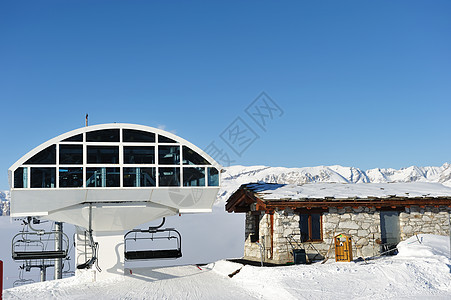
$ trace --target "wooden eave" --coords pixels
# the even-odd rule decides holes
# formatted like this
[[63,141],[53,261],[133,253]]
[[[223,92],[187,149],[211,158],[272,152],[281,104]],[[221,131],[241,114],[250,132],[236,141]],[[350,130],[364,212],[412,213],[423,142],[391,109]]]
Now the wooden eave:
[[267,211],[266,203],[255,195],[254,192],[250,191],[246,189],[240,189],[234,193],[229,199],[226,203],[225,207],[227,212],[247,212],[251,210],[250,205],[256,202],[256,211]]
[[244,188],[237,191],[230,197],[226,204],[226,210],[229,212],[246,212],[251,211],[251,204],[256,203],[255,210],[260,211],[272,212],[277,209],[316,209],[316,208],[325,209],[332,207],[340,208],[345,207],[362,207],[385,208],[393,209],[414,206],[435,206],[433,207],[446,206],[451,207],[451,197],[402,197],[392,196],[384,198],[371,197],[365,198],[347,198],[343,199],[331,198],[310,198],[297,200],[285,199],[262,199],[258,197],[258,193],[248,190]]
[[398,207],[423,206],[451,206],[451,197],[436,197],[438,198],[428,197],[409,198],[403,197],[389,197],[387,198],[378,198],[364,199],[360,198],[348,199],[308,199],[297,201],[264,200],[266,206],[269,210],[290,208],[294,209],[299,208],[324,208],[335,207],[339,208],[347,206],[350,207],[374,207],[378,208],[387,207],[393,208]]

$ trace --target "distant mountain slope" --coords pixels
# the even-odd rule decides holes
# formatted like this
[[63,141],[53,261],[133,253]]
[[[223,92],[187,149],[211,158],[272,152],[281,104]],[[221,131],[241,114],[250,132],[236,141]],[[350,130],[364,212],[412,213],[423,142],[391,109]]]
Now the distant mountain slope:
[[[320,182],[353,183],[376,183],[399,182],[437,182],[451,187],[451,164],[446,163],[439,167],[430,166],[426,167],[421,167],[413,166],[397,170],[391,168],[383,169],[377,168],[364,171],[354,167],[346,167],[338,165],[294,168],[259,166],[242,166],[238,165],[224,168],[225,172],[222,175],[222,185],[216,206],[222,206],[231,194],[243,184],[254,182],[262,182],[288,184],[300,184]],[[0,213],[4,215],[9,215],[9,200],[10,196],[9,191],[0,191]]]
[[0,215],[9,215],[10,209],[10,201],[9,203],[10,197],[10,192],[8,191],[0,191]]
[[300,184],[320,182],[353,183],[375,183],[398,182],[438,182],[451,187],[451,166],[448,162],[439,167],[421,167],[413,166],[397,170],[389,168],[385,169],[370,169],[365,171],[352,167],[345,167],[337,165],[296,168],[273,167],[261,166],[235,166],[227,167],[222,175],[222,187],[218,197],[220,205],[242,184],[261,181],[270,183],[293,184]]

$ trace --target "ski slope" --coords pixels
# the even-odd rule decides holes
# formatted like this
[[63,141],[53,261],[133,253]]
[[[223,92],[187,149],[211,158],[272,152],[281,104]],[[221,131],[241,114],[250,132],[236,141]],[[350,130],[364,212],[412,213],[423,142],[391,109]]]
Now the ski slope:
[[[119,276],[103,282],[92,282],[91,273],[85,272],[82,276],[35,284],[9,289],[4,292],[4,299],[84,299],[88,298],[111,299],[282,299],[337,299],[341,298],[362,299],[451,299],[451,281],[449,251],[449,236],[420,235],[399,243],[399,255],[349,263],[337,263],[331,260],[324,264],[298,265],[278,267],[260,267],[246,266],[226,261],[220,261],[199,267],[192,265],[170,267],[132,268],[127,276]],[[240,269],[231,279],[228,275]]]

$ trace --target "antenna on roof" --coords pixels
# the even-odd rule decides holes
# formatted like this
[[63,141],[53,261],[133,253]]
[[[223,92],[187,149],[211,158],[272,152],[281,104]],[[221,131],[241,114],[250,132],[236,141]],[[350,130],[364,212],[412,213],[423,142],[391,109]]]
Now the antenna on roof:
[[87,128],[88,124],[88,113],[86,113],[85,120],[85,125]]

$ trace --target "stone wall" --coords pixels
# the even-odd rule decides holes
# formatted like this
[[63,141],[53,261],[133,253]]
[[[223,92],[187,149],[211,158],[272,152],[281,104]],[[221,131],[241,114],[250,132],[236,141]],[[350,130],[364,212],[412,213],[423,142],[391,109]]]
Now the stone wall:
[[[353,244],[353,258],[378,255],[380,251],[381,230],[380,225],[380,214],[375,208],[361,207],[357,208],[345,207],[341,209],[331,208],[322,214],[322,234],[323,240],[319,242],[304,243],[303,245],[310,259],[322,259],[328,251],[335,235],[342,233],[352,236]],[[273,252],[271,257],[270,216],[265,214],[260,215],[259,232],[259,242],[264,248],[264,262],[283,263],[293,261],[292,248],[289,242],[289,236],[293,237],[292,244],[297,248],[296,241],[300,241],[299,214],[290,209],[285,209],[274,212]],[[415,234],[423,233],[445,235],[449,235],[449,215],[450,209],[444,207],[436,208],[429,207],[423,208],[414,207],[405,209],[399,216],[401,241]],[[254,229],[253,217],[249,212],[246,217],[246,225],[245,258],[259,261],[261,257],[259,245],[250,241],[250,235]],[[334,258],[334,250],[333,245],[328,258]]]
[[449,214],[451,209],[443,206],[439,207],[433,207],[427,206],[423,208],[417,206],[413,206],[405,209],[405,212],[401,212],[399,217],[401,236],[401,240],[404,240],[416,234],[426,234],[449,235]]
[[[244,258],[257,261],[261,261],[261,255],[265,256],[265,262],[269,257],[267,250],[261,249],[260,246],[265,244],[265,238],[262,239],[261,237],[270,237],[270,226],[269,215],[265,215],[263,212],[259,215],[252,214],[250,212],[246,213],[245,226],[245,239]],[[254,218],[257,217],[260,219],[259,224],[259,239],[258,243],[251,242],[251,236],[255,231],[255,223]],[[270,241],[268,241],[268,245],[270,245]],[[265,247],[268,249],[270,247]]]
[[[311,260],[323,259],[333,242],[333,237],[338,234],[343,233],[352,236],[354,247],[353,257],[366,256],[372,256],[378,254],[380,247],[376,240],[380,240],[380,219],[379,214],[375,209],[367,208],[356,208],[346,207],[342,209],[330,208],[329,211],[322,214],[322,233],[323,241],[319,242],[310,242],[302,244]],[[287,210],[275,212],[274,217],[275,222],[274,239],[274,253],[273,258],[274,262],[283,263],[289,261],[293,261],[292,248],[287,237],[293,236],[292,244],[296,247],[296,241],[300,241],[299,214],[287,208]],[[329,257],[334,257],[333,247],[329,253]]]

